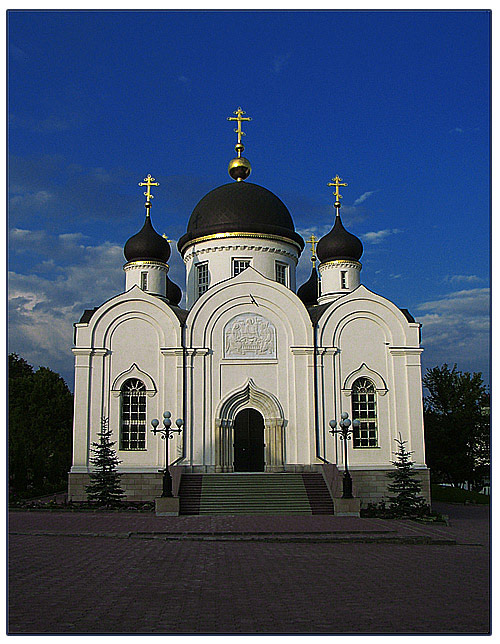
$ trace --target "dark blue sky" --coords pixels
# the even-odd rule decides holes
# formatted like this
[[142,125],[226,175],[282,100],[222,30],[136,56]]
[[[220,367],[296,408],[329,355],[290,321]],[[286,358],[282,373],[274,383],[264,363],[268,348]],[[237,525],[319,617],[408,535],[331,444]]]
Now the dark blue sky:
[[[481,370],[488,381],[490,192],[490,15],[487,11],[195,12],[12,12],[8,13],[9,60],[10,348],[34,363],[57,369],[72,384],[72,324],[86,307],[94,307],[124,288],[122,244],[143,225],[143,197],[137,184],[149,171],[159,182],[151,215],[157,230],[175,240],[184,233],[191,210],[207,191],[230,180],[226,165],[234,154],[235,135],[226,119],[240,105],[253,120],[245,126],[245,154],[253,165],[251,180],[275,192],[288,205],[299,233],[325,234],[333,222],[332,191],[325,184],[337,173],[350,185],[342,190],[344,225],[364,241],[362,282],[411,312],[422,324],[423,366],[457,362],[461,370]],[[183,266],[174,249],[170,274],[182,286]],[[304,252],[299,268],[299,284],[307,278],[310,253]]]

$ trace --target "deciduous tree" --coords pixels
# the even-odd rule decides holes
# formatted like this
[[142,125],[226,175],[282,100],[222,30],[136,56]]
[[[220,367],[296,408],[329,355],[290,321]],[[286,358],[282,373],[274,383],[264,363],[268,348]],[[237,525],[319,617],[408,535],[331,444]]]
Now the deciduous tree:
[[10,354],[8,378],[9,392],[9,480],[11,495],[20,498],[27,498],[65,489],[67,485],[67,475],[71,464],[73,397],[66,384],[60,375],[45,367],[36,370],[17,354]]
[[445,364],[427,371],[422,382],[429,392],[424,399],[424,408],[426,459],[434,480],[451,483],[456,487],[466,482],[476,487],[481,485],[485,472],[489,467],[489,437],[490,433],[489,410],[485,414],[485,404],[486,390],[481,373],[460,372],[455,364],[451,369]]

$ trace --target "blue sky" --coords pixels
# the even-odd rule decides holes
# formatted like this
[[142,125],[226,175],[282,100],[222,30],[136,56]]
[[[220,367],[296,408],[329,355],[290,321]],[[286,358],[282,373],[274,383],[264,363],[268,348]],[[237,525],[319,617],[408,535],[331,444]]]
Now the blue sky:
[[[35,365],[46,365],[60,372],[72,387],[72,325],[86,308],[92,308],[124,289],[123,244],[141,227],[144,215],[142,189],[136,184],[150,172],[159,182],[151,215],[156,229],[175,241],[183,234],[194,206],[209,190],[230,181],[226,165],[234,155],[235,134],[226,119],[240,104],[251,118],[244,141],[253,170],[250,180],[275,192],[287,204],[300,234],[326,234],[334,220],[332,192],[326,185],[337,172],[349,185],[342,192],[344,225],[364,241],[362,283],[409,311],[422,323],[423,367],[456,362],[460,370],[481,371],[489,382],[490,154],[490,14],[485,11],[148,12],[14,11],[8,14],[9,214],[9,347]],[[170,276],[183,285],[183,265],[173,244]],[[311,266],[307,250],[299,263],[298,284],[306,280]]]

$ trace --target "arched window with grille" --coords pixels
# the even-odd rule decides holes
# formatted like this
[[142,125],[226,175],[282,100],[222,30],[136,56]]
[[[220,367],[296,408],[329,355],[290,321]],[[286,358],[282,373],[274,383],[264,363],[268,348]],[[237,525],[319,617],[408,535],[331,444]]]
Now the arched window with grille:
[[134,378],[130,378],[123,383],[121,390],[121,423],[120,446],[120,450],[139,450],[146,449],[146,389],[145,385],[141,380]]
[[352,418],[360,421],[360,427],[353,430],[353,448],[370,448],[378,446],[377,409],[377,396],[375,387],[372,381],[365,377],[360,377],[352,384]]

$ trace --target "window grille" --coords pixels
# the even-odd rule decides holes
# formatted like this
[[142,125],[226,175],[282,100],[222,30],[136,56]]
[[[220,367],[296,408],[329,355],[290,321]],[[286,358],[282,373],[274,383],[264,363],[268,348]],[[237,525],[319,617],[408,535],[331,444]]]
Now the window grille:
[[123,385],[121,389],[121,426],[120,449],[125,450],[137,450],[146,449],[146,388],[143,382],[138,379],[128,379]]
[[233,272],[232,270],[233,276],[235,276],[239,274],[244,270],[250,266],[250,260],[240,259],[233,259]]
[[287,284],[287,265],[280,262],[276,262],[275,265],[276,277],[276,281],[286,286]]
[[352,390],[352,418],[360,420],[360,427],[353,430],[353,448],[370,448],[378,446],[377,423],[377,409],[376,392],[374,384],[368,378],[359,378],[353,383]]
[[198,297],[200,296],[208,290],[209,283],[208,262],[197,264],[197,273],[198,293]]
[[143,290],[147,290],[148,286],[148,276],[147,272],[141,272],[141,289]]

